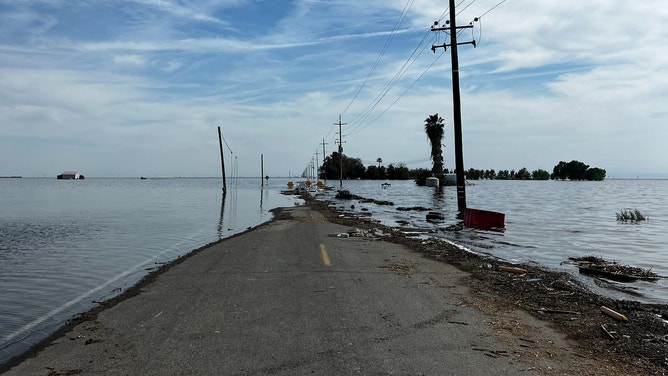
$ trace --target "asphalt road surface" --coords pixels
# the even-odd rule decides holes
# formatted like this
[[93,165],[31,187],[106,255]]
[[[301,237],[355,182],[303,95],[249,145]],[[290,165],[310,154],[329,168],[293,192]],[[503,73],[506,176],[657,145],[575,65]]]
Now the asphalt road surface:
[[346,238],[329,236],[351,229],[324,221],[321,215],[305,207],[294,207],[291,220],[277,220],[212,246],[171,267],[153,281],[142,286],[142,292],[100,312],[96,318],[81,323],[35,355],[8,371],[6,375],[372,375],[526,375],[538,374],[518,354],[519,347],[499,338],[482,313],[462,302],[467,290],[457,283],[464,273],[451,266],[423,258],[397,244],[355,237]]

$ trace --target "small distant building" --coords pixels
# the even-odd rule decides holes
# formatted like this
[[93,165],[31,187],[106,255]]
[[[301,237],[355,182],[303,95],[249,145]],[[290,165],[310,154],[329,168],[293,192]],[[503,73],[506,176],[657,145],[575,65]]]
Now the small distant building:
[[84,179],[84,175],[80,174],[79,172],[73,171],[66,171],[59,175],[57,175],[57,179],[68,180]]

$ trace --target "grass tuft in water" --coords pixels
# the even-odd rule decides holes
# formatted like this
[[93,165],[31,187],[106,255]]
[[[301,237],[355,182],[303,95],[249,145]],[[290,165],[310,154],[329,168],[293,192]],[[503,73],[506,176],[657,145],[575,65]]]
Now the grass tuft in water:
[[640,221],[644,221],[648,218],[642,214],[638,209],[623,209],[622,211],[616,214],[617,221],[623,222],[627,222],[636,223]]

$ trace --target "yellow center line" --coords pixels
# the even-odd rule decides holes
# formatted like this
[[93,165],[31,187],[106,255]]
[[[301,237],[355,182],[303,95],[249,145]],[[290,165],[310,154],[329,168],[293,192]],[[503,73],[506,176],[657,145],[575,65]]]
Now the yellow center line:
[[320,244],[320,250],[322,258],[323,264],[326,266],[330,266],[331,264],[330,260],[327,253],[325,246],[322,244]]

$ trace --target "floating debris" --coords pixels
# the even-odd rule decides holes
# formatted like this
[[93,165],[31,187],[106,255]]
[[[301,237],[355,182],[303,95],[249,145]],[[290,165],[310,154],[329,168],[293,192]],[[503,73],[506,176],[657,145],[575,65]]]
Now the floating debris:
[[434,209],[420,206],[414,206],[412,207],[397,207],[396,210],[401,211],[430,211]]
[[579,272],[583,274],[603,277],[612,280],[620,282],[631,282],[639,280],[654,281],[661,279],[662,277],[655,273],[651,272],[651,269],[646,269],[626,265],[622,265],[614,261],[608,261],[596,256],[587,256],[583,257],[570,257],[569,260],[575,264],[579,268]]
[[426,220],[432,222],[444,221],[445,218],[443,214],[438,212],[432,211],[426,215]]
[[335,198],[340,199],[352,199],[353,197],[353,195],[347,190],[339,190],[335,196]]

